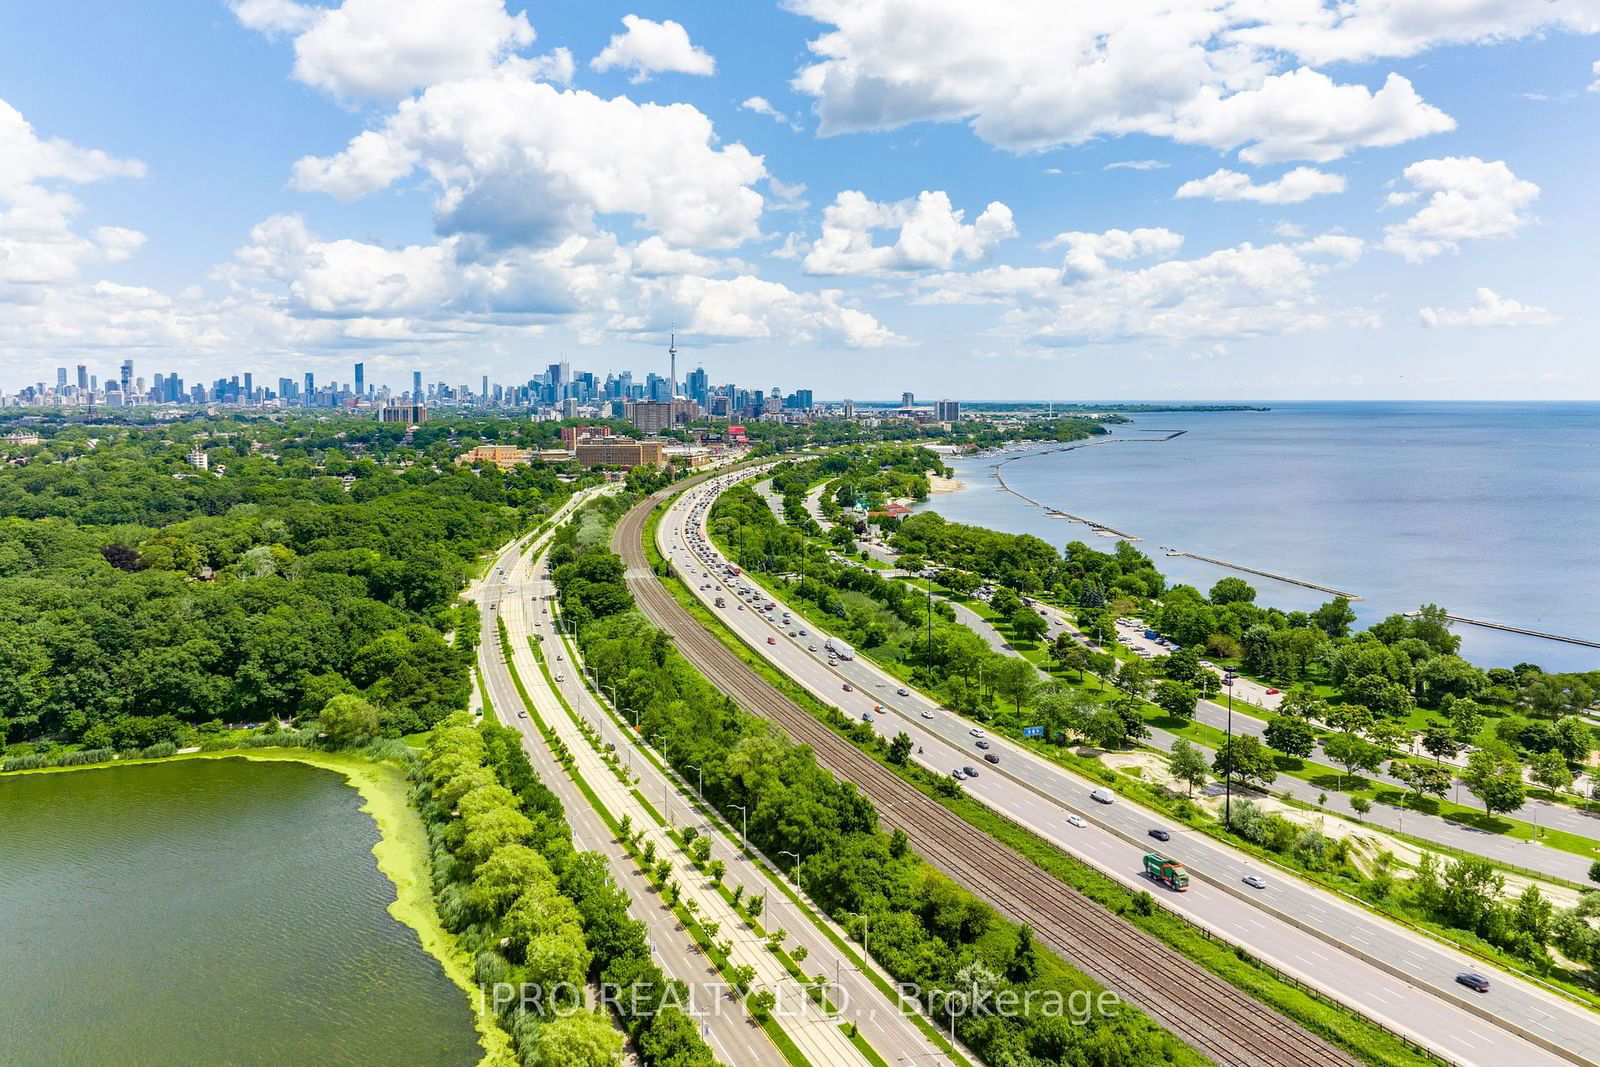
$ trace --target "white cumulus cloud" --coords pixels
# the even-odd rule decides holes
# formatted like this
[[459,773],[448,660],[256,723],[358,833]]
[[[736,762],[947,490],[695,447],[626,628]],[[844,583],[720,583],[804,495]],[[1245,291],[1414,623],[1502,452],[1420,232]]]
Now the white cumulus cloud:
[[424,85],[485,73],[533,42],[535,34],[525,14],[509,15],[502,0],[345,0],[337,6],[326,8],[280,0],[243,0],[232,5],[235,14],[245,26],[268,33],[294,33],[295,78],[343,99],[397,99]]
[[1467,326],[1472,327],[1503,327],[1549,325],[1560,321],[1558,316],[1541,307],[1523,304],[1513,299],[1502,297],[1487,287],[1475,289],[1475,302],[1463,309],[1425,307],[1418,310],[1422,321],[1429,327]]
[[686,30],[681,24],[671,20],[657,22],[632,14],[623,17],[625,32],[612,36],[606,47],[590,61],[591,69],[602,72],[614,69],[630,70],[635,83],[646,81],[652,73],[670,72],[709,76],[715,73],[715,59],[692,42]]
[[1166,257],[1176,252],[1183,244],[1183,236],[1165,228],[1137,228],[1131,231],[1113,229],[1102,232],[1067,231],[1051,239],[1046,246],[1065,245],[1067,249],[1061,273],[1066,278],[1088,278],[1106,274],[1111,269],[1105,260],[1125,260],[1149,256]]
[[596,214],[633,215],[640,226],[678,247],[729,248],[756,236],[764,199],[752,186],[767,175],[763,162],[740,144],[719,144],[709,118],[690,105],[639,104],[625,97],[607,98],[527,79],[510,67],[482,77],[439,84],[404,102],[377,129],[364,131],[335,156],[302,158],[294,167],[294,186],[349,198],[384,189],[420,166],[438,188],[434,216],[440,233],[477,233],[492,244],[551,244],[573,233],[592,233]]
[[[1449,157],[1419,161],[1408,166],[1402,174],[1415,193],[1427,196],[1427,201],[1409,220],[1385,227],[1383,247],[1415,263],[1448,251],[1458,251],[1460,241],[1509,237],[1533,220],[1527,212],[1540,193],[1539,185],[1517,177],[1503,161],[1487,162],[1477,157]],[[1391,193],[1390,204],[1404,202]]]
[[[814,59],[795,74],[793,88],[814,98],[821,133],[892,129],[918,122],[968,122],[980,139],[1019,153],[1140,132],[1231,151],[1254,163],[1303,159],[1324,163],[1363,147],[1391,145],[1454,127],[1453,119],[1424,101],[1406,78],[1391,73],[1375,91],[1361,83],[1339,84],[1282,49],[1233,32],[1277,23],[1277,4],[1258,0],[1137,0],[1124,4],[1040,3],[1029,0],[788,0],[790,8],[829,27],[809,43]],[[1321,6],[1320,0],[1284,0],[1287,7]]]
[[[963,222],[964,212],[953,208],[946,191],[923,191],[917,198],[888,203],[872,201],[859,191],[841,191],[824,211],[822,234],[805,255],[802,265],[807,273],[827,275],[883,273],[949,269],[958,260],[978,260],[1001,241],[1017,235],[1011,211],[1003,202],[991,202],[971,224]],[[874,244],[875,231],[898,230],[892,245]]]
[[1300,203],[1316,196],[1343,192],[1347,183],[1343,176],[1303,166],[1292,169],[1276,180],[1257,183],[1244,173],[1221,168],[1204,178],[1190,180],[1179,187],[1175,194],[1177,199],[1204,198],[1220,201],[1247,201],[1272,204],[1289,204]]

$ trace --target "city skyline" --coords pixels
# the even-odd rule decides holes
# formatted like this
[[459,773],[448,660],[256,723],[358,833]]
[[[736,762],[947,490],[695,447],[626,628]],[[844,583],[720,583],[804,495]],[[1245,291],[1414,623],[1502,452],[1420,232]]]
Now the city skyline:
[[1150,397],[1205,400],[1600,398],[1587,291],[1600,208],[1587,190],[1600,158],[1592,127],[1600,101],[1596,24],[1574,0],[1404,14],[1367,1],[1244,9],[1216,0],[1176,0],[1162,19],[1093,6],[820,0],[726,8],[683,2],[668,13],[611,5],[543,9],[495,0],[215,1],[158,20],[84,0],[0,14],[0,206],[0,379],[50,382],[56,366],[136,360],[205,381],[245,363],[338,375],[354,359],[393,385],[418,366],[449,382],[509,381],[557,357],[592,366],[650,366],[670,343],[720,381],[812,380],[831,394],[892,397],[902,386],[973,399]]

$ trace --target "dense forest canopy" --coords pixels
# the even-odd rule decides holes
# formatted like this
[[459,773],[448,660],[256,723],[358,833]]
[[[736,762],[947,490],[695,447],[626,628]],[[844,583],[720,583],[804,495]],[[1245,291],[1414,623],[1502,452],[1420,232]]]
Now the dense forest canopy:
[[[466,703],[477,618],[455,600],[476,558],[567,498],[571,488],[548,468],[458,467],[451,457],[497,430],[496,424],[428,424],[406,439],[406,429],[353,418],[217,419],[153,426],[63,424],[18,465],[0,468],[0,743],[46,738],[96,747],[126,748],[188,737],[201,724],[315,716],[332,695],[359,691],[379,707],[390,736],[424,728]],[[192,448],[206,452],[210,469],[199,470],[185,459]]]

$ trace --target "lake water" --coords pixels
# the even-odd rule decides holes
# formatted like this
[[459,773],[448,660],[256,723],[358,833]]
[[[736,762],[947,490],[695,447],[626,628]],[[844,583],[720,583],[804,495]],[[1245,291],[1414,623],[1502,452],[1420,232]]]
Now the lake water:
[[334,773],[299,764],[205,759],[0,779],[0,1064],[474,1064],[480,1056],[469,1003],[409,929],[386,912],[396,893],[369,851],[379,836],[356,791]]
[[[1142,414],[1104,443],[1062,452],[1031,451],[1002,469],[1011,488],[1042,503],[1133,534],[1171,580],[1207,588],[1230,571],[1162,552],[1169,547],[1361,594],[1355,607],[1363,624],[1432,601],[1454,614],[1600,641],[1600,597],[1593,592],[1600,559],[1600,404],[1343,403],[1278,405],[1266,412]],[[1076,539],[1106,549],[1113,541],[997,490],[992,458],[966,458],[952,462],[966,489],[934,497],[927,505],[952,520],[1041,536],[1058,547]],[[1600,668],[1600,651],[1460,624],[1464,654],[1482,664],[1537,663],[1552,671]],[[1329,595],[1247,574],[1261,602],[1290,609],[1314,607]],[[1168,441],[1154,430],[1186,430]]]

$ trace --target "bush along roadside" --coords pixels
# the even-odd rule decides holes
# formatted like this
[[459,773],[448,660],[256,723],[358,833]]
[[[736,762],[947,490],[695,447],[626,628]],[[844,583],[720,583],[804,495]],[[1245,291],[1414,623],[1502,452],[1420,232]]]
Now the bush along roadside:
[[1010,1015],[972,1015],[955,1010],[959,997],[1008,991],[1022,1003],[1081,1003],[1100,991],[1086,976],[1037,946],[1024,928],[1011,923],[912,853],[904,837],[879,830],[875,808],[851,784],[838,782],[818,765],[809,750],[789,741],[715,691],[672,647],[669,639],[633,612],[620,557],[558,534],[552,559],[564,559],[555,574],[565,616],[579,625],[579,645],[604,685],[616,685],[621,704],[640,711],[641,727],[682,775],[704,773],[704,796],[726,816],[746,805],[751,841],[769,856],[792,852],[801,858],[788,868],[820,907],[851,928],[865,932],[872,955],[898,980],[920,988],[932,1014],[987,1062],[1099,1062],[1196,1063],[1198,1056],[1127,1005],[1070,1019],[1039,1008]]
[[[435,894],[442,920],[474,959],[474,975],[514,1042],[524,1064],[612,1062],[620,1053],[621,1037],[605,1017],[583,1007],[583,992],[592,983],[630,991],[612,1003],[646,1063],[707,1067],[716,1061],[691,1020],[677,1005],[689,1003],[685,988],[667,979],[651,960],[643,924],[627,916],[626,897],[611,879],[603,856],[574,850],[559,799],[540,782],[524,754],[518,732],[486,720],[476,727],[465,714],[456,714],[437,727],[413,773],[413,795],[429,832]],[[521,990],[540,990],[538,998],[521,996]]]

